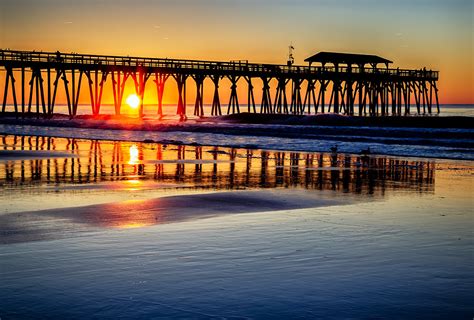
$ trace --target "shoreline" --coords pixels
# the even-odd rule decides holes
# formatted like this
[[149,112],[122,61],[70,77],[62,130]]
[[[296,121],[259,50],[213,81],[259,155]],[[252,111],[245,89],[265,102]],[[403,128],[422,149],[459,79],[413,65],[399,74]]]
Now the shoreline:
[[[0,133],[0,135],[11,135],[28,137],[32,136],[48,138],[66,138],[84,140],[92,140],[117,142],[146,143],[151,143],[165,145],[172,145],[177,146],[182,145],[195,147],[199,146],[206,147],[213,147],[232,148],[256,150],[275,151],[291,151],[305,153],[330,153],[330,150],[317,150],[295,149],[289,150],[286,148],[268,148],[257,145],[221,144],[223,143],[213,144],[188,143],[178,140],[150,140],[146,139],[142,140],[136,139],[129,139],[125,140],[121,138],[96,138],[76,137],[68,135],[50,134],[36,134],[34,135],[26,133],[22,134],[18,133]],[[445,157],[437,155],[421,155],[419,156],[406,154],[408,155],[386,152],[372,152],[369,156],[382,157],[402,158],[409,159],[433,159],[454,162],[470,162],[474,161],[474,158],[463,159],[450,157]],[[363,153],[339,151],[338,154],[342,154],[363,156]],[[0,153],[0,161],[19,160],[15,156],[10,159],[7,157],[1,157]],[[67,156],[58,156],[60,158],[72,157],[68,154]],[[33,160],[37,158],[22,159],[25,160]],[[47,158],[51,158],[49,155]],[[15,153],[19,151],[14,151]]]
[[[340,145],[340,153],[353,154],[361,154],[364,149],[371,147],[373,155],[386,155],[400,157],[431,158],[474,161],[474,130],[470,128],[427,128],[356,126],[340,125],[333,126],[282,124],[269,123],[265,124],[243,123],[234,118],[248,119],[249,114],[240,114],[186,122],[152,120],[131,118],[124,116],[102,116],[98,117],[80,116],[71,120],[66,115],[54,115],[52,119],[44,119],[28,118],[24,119],[0,116],[0,132],[6,135],[56,137],[98,140],[127,141],[176,145],[207,146],[270,150],[284,150],[302,152],[329,152],[331,146]],[[472,122],[473,117],[452,117],[450,123],[456,119],[461,118],[460,125]],[[296,116],[277,115],[275,122],[284,119],[291,120]],[[313,119],[309,116],[299,116],[295,118],[303,119],[309,123]],[[428,119],[437,121],[446,119],[430,117]],[[345,119],[345,116],[337,116],[336,119]],[[328,115],[330,119],[334,115]]]
[[240,113],[218,117],[226,121],[235,121],[238,123],[253,124],[281,124],[296,125],[337,126],[342,127],[349,126],[372,127],[386,127],[409,128],[433,128],[446,129],[450,128],[461,129],[474,129],[473,118],[465,116],[451,116],[441,117],[436,115],[418,116],[420,115],[398,116],[378,116],[374,117],[364,116],[350,116],[335,114],[301,115],[295,115],[273,114],[269,117],[265,114]]
[[155,130],[160,131],[173,130],[178,126],[181,130],[183,126],[190,127],[206,124],[259,124],[301,126],[342,127],[370,127],[393,128],[415,128],[438,129],[474,129],[474,118],[467,116],[439,116],[435,115],[383,116],[370,117],[366,116],[351,116],[335,114],[300,115],[278,114],[265,114],[244,112],[236,114],[199,118],[195,120],[181,121],[174,119],[159,120],[153,117],[146,116],[142,119],[125,115],[78,115],[71,119],[67,114],[54,114],[50,119],[38,117],[35,113],[28,114],[24,117],[19,118],[12,112],[0,113],[0,124],[46,124],[52,126],[60,126],[75,127],[85,121],[89,122],[88,127],[92,126],[91,121],[105,121],[119,129],[138,130]]

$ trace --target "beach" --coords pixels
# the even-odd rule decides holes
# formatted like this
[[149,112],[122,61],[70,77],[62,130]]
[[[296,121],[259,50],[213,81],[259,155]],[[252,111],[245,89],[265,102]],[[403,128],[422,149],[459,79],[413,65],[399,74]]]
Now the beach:
[[[179,141],[187,132],[151,133],[152,137],[140,135],[143,131],[111,131],[116,139],[104,141],[93,135],[109,135],[106,129],[79,129],[73,137],[60,137],[71,133],[69,129],[21,125],[5,127],[1,130],[18,130],[23,134],[3,134],[0,163],[1,207],[0,216],[1,294],[0,313],[4,318],[77,318],[81,317],[108,318],[268,318],[277,313],[281,318],[363,318],[367,317],[444,319],[448,317],[461,318],[472,315],[473,284],[472,257],[472,200],[473,166],[470,160],[331,152],[332,141],[323,141],[326,152],[268,149],[258,148],[270,138],[256,137],[257,145],[247,148],[236,142],[236,135],[226,135],[215,144],[232,142],[233,147]],[[44,136],[22,135],[33,129],[44,130]]]

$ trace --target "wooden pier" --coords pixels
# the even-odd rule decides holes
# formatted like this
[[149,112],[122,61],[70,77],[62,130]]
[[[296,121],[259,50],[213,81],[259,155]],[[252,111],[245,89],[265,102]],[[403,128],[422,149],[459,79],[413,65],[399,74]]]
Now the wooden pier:
[[[307,114],[330,113],[365,116],[378,116],[440,113],[437,84],[439,72],[425,69],[412,70],[388,68],[391,61],[376,56],[368,55],[322,52],[307,59],[308,66],[266,64],[250,63],[246,61],[224,62],[78,54],[51,52],[0,50],[0,72],[4,72],[4,87],[2,101],[2,113],[8,112],[7,99],[11,98],[14,113],[18,116],[52,117],[57,101],[58,90],[63,90],[68,108],[68,113],[71,118],[77,115],[81,90],[89,90],[92,115],[100,115],[105,83],[111,82],[116,116],[120,115],[125,88],[128,81],[133,81],[136,93],[140,100],[138,111],[139,118],[144,116],[143,104],[147,82],[152,81],[155,85],[157,94],[156,113],[163,117],[163,96],[166,85],[173,79],[178,91],[176,113],[183,121],[187,115],[187,91],[190,83],[194,82],[196,93],[192,115],[200,117],[206,116],[204,106],[204,81],[210,78],[213,88],[212,106],[210,116],[222,115],[223,109],[228,115],[242,112],[272,114]],[[230,96],[226,109],[221,103],[220,90],[229,90]],[[257,104],[254,93],[256,82],[261,83],[261,103]],[[246,86],[246,97],[238,96],[238,85]],[[226,77],[230,82],[230,88],[222,88],[221,81]],[[240,106],[246,101],[246,110]]]

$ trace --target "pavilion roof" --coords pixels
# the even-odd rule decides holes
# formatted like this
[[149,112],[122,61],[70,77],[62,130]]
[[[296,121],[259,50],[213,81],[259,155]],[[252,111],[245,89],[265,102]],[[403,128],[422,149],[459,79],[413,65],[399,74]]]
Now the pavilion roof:
[[376,64],[380,63],[389,64],[393,61],[374,55],[360,54],[349,53],[327,52],[320,52],[304,60],[307,62],[318,62],[324,64],[328,63],[337,64],[344,64],[348,65],[351,64],[357,65],[364,64]]

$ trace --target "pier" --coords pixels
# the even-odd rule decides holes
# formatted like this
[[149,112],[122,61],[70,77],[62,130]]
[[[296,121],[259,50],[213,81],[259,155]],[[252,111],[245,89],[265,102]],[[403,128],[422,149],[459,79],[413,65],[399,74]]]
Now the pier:
[[[305,60],[309,65],[293,65],[259,64],[241,60],[227,62],[96,55],[71,53],[0,50],[0,73],[4,73],[4,87],[1,91],[2,113],[11,112],[20,117],[31,116],[50,118],[54,114],[59,90],[63,90],[68,108],[68,115],[72,118],[77,115],[81,90],[88,90],[90,98],[91,115],[100,116],[105,83],[111,82],[115,114],[120,116],[127,81],[132,81],[140,101],[138,116],[144,117],[143,104],[147,82],[152,81],[157,92],[156,115],[163,117],[163,93],[172,83],[177,89],[176,113],[182,121],[188,117],[187,91],[194,82],[195,98],[192,114],[198,117],[232,114],[243,112],[269,114],[293,114],[297,115],[325,113],[366,116],[402,116],[414,114],[431,114],[440,113],[437,83],[439,72],[424,68],[413,70],[388,67],[392,61],[373,55],[321,52]],[[204,112],[204,81],[210,78],[213,89],[212,106],[209,115]],[[222,89],[230,91],[229,101],[222,103],[220,97]],[[261,86],[261,100],[256,102],[254,93],[258,82]],[[238,86],[246,86],[246,96],[238,96]],[[229,79],[230,87],[226,88],[221,85],[224,78]],[[14,103],[7,104],[8,99]]]

